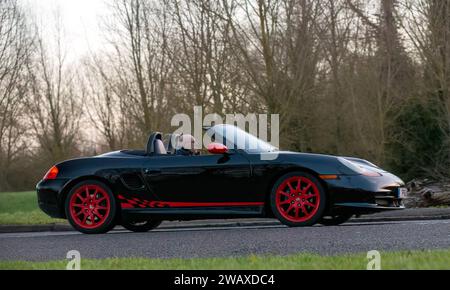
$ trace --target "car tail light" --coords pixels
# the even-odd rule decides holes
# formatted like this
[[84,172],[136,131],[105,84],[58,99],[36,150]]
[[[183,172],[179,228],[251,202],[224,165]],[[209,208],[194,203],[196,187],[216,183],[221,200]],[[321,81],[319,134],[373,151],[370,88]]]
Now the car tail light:
[[59,169],[55,166],[53,166],[53,167],[49,169],[49,170],[46,174],[43,179],[46,180],[52,180],[56,179],[59,172]]

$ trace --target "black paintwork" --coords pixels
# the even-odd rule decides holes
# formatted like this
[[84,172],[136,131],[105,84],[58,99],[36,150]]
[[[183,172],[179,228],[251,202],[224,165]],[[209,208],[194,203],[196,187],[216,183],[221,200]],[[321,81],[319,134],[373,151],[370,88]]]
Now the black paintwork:
[[[386,210],[402,209],[401,202],[397,194],[398,189],[405,184],[397,177],[376,167],[370,168],[383,176],[369,177],[356,173],[345,166],[334,156],[288,152],[274,152],[278,157],[273,160],[261,160],[260,154],[253,154],[240,150],[231,150],[228,154],[191,156],[163,155],[147,155],[145,151],[123,151],[113,152],[96,157],[71,160],[58,164],[59,173],[56,180],[42,180],[37,186],[39,204],[42,210],[52,217],[65,218],[63,205],[66,195],[74,185],[83,180],[92,179],[101,181],[109,186],[121,205],[123,201],[135,199],[146,206],[121,207],[122,216],[137,218],[151,215],[164,219],[179,220],[188,219],[272,216],[268,202],[271,189],[279,177],[291,171],[306,171],[317,176],[335,174],[340,175],[338,180],[321,180],[326,189],[328,197],[327,214],[351,211],[356,214],[363,214]],[[196,206],[182,207],[176,205],[180,202],[199,204],[206,203],[205,206]],[[256,203],[253,205],[225,206],[230,203]],[[353,159],[353,161],[365,163],[365,160]]]

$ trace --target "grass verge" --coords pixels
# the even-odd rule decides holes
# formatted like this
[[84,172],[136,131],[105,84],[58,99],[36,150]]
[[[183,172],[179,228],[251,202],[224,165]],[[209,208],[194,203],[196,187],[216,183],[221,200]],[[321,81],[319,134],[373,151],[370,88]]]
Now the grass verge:
[[61,223],[66,223],[65,220],[52,219],[40,210],[38,207],[37,197],[36,192],[33,191],[29,192],[0,193],[0,225],[31,225]]
[[[81,259],[81,268],[85,270],[123,270],[127,269],[140,270],[262,270],[295,270],[310,269],[315,270],[319,269],[332,270],[365,270],[368,262],[366,254],[359,254],[332,256],[324,256],[309,254],[298,254],[287,256],[255,256],[231,258],[182,259],[154,259],[134,258],[94,259]],[[436,250],[432,251],[381,252],[381,268],[387,270],[402,269],[409,270],[429,270],[450,269],[450,250]],[[22,269],[35,270],[62,270],[66,268],[67,260],[46,262],[32,262],[18,261],[14,262],[0,261],[0,270],[13,269],[18,270]]]

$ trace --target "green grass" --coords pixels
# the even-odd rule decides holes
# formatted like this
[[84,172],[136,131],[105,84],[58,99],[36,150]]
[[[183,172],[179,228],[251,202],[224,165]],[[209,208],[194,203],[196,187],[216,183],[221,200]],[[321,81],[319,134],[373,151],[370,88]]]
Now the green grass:
[[37,196],[36,192],[32,191],[27,192],[14,192],[0,193],[0,213],[29,212],[38,209]]
[[42,224],[62,223],[66,221],[54,219],[49,217],[38,208],[37,197],[36,192],[30,192],[1,193],[0,194],[0,225],[19,225]]
[[[183,259],[150,259],[136,258],[95,260],[91,259],[81,259],[81,268],[86,270],[99,269],[103,270],[112,269],[125,270],[123,269],[176,270],[259,270],[318,269],[341,270],[349,269],[352,270],[365,270],[367,266],[368,261],[365,254],[360,254],[333,256],[323,256],[308,254],[299,254],[282,257],[278,256],[254,256],[234,258]],[[441,269],[450,270],[450,250],[437,250],[435,251],[381,252],[381,268],[387,270],[399,269],[420,270]],[[14,262],[10,262],[0,261],[0,269],[19,269],[42,270],[46,269],[57,270],[65,269],[68,260],[59,260],[61,261],[41,262],[26,262],[22,261]]]

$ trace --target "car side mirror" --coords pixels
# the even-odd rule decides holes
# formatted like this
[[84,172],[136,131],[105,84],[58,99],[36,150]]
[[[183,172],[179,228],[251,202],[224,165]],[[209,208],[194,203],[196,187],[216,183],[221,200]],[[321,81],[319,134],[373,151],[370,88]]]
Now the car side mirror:
[[212,143],[208,145],[207,149],[209,153],[214,154],[223,154],[228,153],[228,149],[227,146],[224,145],[219,143]]

